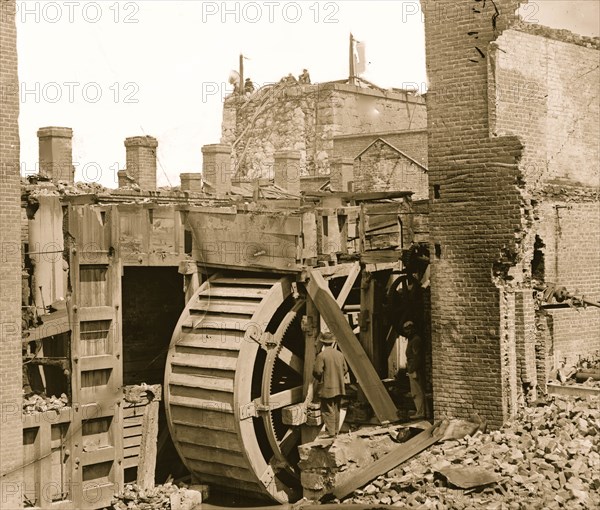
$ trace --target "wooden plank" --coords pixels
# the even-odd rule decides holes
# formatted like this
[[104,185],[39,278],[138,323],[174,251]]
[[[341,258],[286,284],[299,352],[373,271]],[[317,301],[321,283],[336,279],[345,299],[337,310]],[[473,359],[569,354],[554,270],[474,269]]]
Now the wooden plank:
[[312,197],[328,197],[335,196],[350,201],[365,201],[387,199],[408,197],[412,195],[413,191],[394,191],[372,192],[337,192],[333,194],[330,192],[312,191],[307,191],[304,195]]
[[303,387],[299,386],[286,390],[284,390],[274,394],[271,394],[269,397],[268,405],[271,410],[280,408],[285,407],[292,404],[299,403],[302,399],[302,395]]
[[303,243],[302,258],[305,259],[316,257],[318,253],[317,248],[317,223],[315,214],[312,210],[304,213],[302,217],[302,233]]
[[335,336],[342,351],[360,386],[372,407],[378,419],[383,423],[397,420],[397,411],[393,402],[364,350],[353,332],[344,315],[330,291],[325,281],[319,272],[309,269],[310,280],[307,286],[308,293],[316,305],[331,331]]
[[142,429],[142,438],[140,446],[140,452],[138,464],[137,479],[137,483],[142,489],[147,490],[154,488],[155,471],[157,451],[158,428],[159,400],[152,400],[146,407],[143,420]]
[[268,277],[264,279],[256,278],[247,278],[225,277],[217,277],[211,280],[211,282],[216,285],[237,285],[241,287],[247,286],[264,287],[271,287],[278,279],[269,280]]
[[337,304],[341,308],[345,303],[348,296],[351,291],[354,284],[361,270],[360,264],[356,261],[352,266],[347,278],[341,290],[336,299]]
[[260,301],[252,302],[239,302],[226,301],[219,299],[214,299],[208,296],[200,296],[205,298],[203,299],[198,299],[190,305],[190,311],[202,314],[202,312],[227,313],[252,315],[258,306]]
[[233,379],[226,378],[204,377],[176,373],[172,373],[169,382],[170,386],[178,385],[179,386],[183,386],[233,393]]
[[124,459],[129,458],[135,458],[136,460],[135,465],[137,466],[138,465],[140,450],[141,436],[138,440],[138,441],[137,445],[126,447],[124,448],[123,455]]
[[584,398],[588,396],[600,396],[600,388],[592,387],[587,387],[580,385],[569,385],[551,384],[547,384],[547,390],[549,394],[565,395],[572,396],[576,396]]
[[[357,278],[361,271],[360,263],[355,262],[352,266],[341,290],[336,299],[337,304],[342,309],[348,296],[351,291],[354,284]],[[321,330],[326,330],[323,317],[321,319]]]
[[298,216],[286,216],[285,214],[273,212],[261,212],[239,213],[235,215],[216,213],[206,213],[203,209],[202,212],[196,212],[190,211],[188,218],[188,222],[193,229],[198,228],[219,231],[225,230],[235,232],[233,233],[244,231],[259,233],[298,236],[302,233],[302,219]]
[[83,307],[83,306],[78,308],[77,313],[80,321],[89,321],[108,320],[112,320],[114,317],[114,308],[111,306],[103,306]]
[[113,368],[115,359],[113,355],[95,355],[91,356],[82,356],[79,361],[80,365],[80,369],[82,372],[101,369]]
[[371,251],[363,251],[360,256],[361,262],[365,264],[372,264],[383,263],[396,262],[400,260],[402,254],[401,251],[391,250],[375,250]]
[[249,286],[249,285],[233,287],[223,287],[217,284],[207,286],[207,290],[199,295],[202,296],[207,295],[213,298],[219,297],[224,298],[247,298],[253,300],[261,300],[268,292],[270,287],[260,286]]
[[181,449],[185,452],[186,458],[207,462],[218,462],[225,463],[229,465],[243,468],[247,467],[247,462],[240,453],[232,452],[204,447],[198,447],[197,445],[189,443],[181,443]]
[[191,367],[202,369],[211,369],[229,371],[235,371],[237,364],[237,357],[214,355],[203,355],[202,357],[179,354],[174,355],[176,356],[172,356],[170,361],[172,365]]
[[81,458],[81,464],[84,466],[102,463],[107,462],[113,462],[115,457],[115,448],[112,446],[107,446],[88,452],[82,451]]
[[355,490],[367,484],[367,483],[381,475],[386,473],[419,453],[435,443],[442,438],[443,434],[439,432],[437,428],[431,428],[422,432],[413,438],[402,444],[379,459],[367,467],[362,469],[354,476],[333,490],[333,495],[339,499],[343,498]]

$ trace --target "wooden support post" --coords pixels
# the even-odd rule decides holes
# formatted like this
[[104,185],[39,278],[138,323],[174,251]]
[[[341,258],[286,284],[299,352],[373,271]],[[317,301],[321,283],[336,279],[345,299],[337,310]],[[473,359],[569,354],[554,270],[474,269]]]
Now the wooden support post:
[[[314,384],[313,371],[317,348],[317,339],[320,332],[320,316],[316,306],[311,298],[307,295],[306,306],[305,348],[304,357],[303,382],[304,380],[303,390],[304,402],[306,405],[314,400]],[[313,441],[317,436],[321,427],[317,427],[304,425],[301,430],[301,442],[305,443]]]
[[321,274],[313,269],[308,269],[310,280],[307,286],[308,294],[314,302],[332,332],[335,336],[341,349],[361,388],[365,394],[377,417],[383,423],[397,420],[396,408],[373,366],[352,330],[343,313],[331,293],[327,284]]
[[155,472],[157,453],[158,427],[158,419],[160,396],[149,393],[148,396],[152,398],[145,408],[142,423],[140,451],[137,475],[137,483],[142,489],[147,490],[154,488],[155,484]]
[[387,368],[384,361],[384,354],[385,350],[383,346],[385,339],[381,337],[381,329],[377,311],[378,306],[381,302],[380,293],[380,289],[377,279],[369,272],[363,271],[363,276],[361,282],[360,323],[360,341],[368,356],[380,376],[384,376]]

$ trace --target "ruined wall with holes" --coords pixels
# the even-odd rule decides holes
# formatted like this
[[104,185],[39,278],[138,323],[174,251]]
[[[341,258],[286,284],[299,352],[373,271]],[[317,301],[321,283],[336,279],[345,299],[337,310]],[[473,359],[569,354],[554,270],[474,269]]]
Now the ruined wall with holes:
[[22,506],[21,487],[17,484],[22,480],[23,438],[21,418],[22,407],[21,354],[21,274],[20,190],[19,153],[20,148],[18,126],[19,105],[15,13],[15,1],[2,0],[0,4],[0,226],[2,259],[0,265],[0,412],[0,496],[3,507],[17,508]]
[[[496,427],[513,415],[521,398],[530,394],[544,377],[557,329],[557,316],[547,329],[536,309],[532,289],[532,265],[537,234],[544,244],[544,281],[549,281],[548,267],[555,251],[571,273],[590,274],[589,291],[598,300],[598,260],[592,247],[600,232],[595,218],[584,228],[575,227],[575,217],[598,212],[597,194],[589,193],[597,174],[598,157],[590,140],[598,140],[597,104],[598,77],[590,77],[590,86],[573,87],[572,70],[585,72],[594,57],[598,61],[597,43],[564,32],[525,26],[514,17],[520,1],[506,0],[482,3],[471,0],[422,0],[425,17],[427,67],[430,86],[427,96],[429,140],[430,224],[433,259],[431,273],[434,411],[437,416],[465,416],[476,411]],[[551,211],[557,211],[572,229],[572,238],[557,237]],[[595,329],[596,311],[584,310],[590,335]],[[555,185],[567,180],[557,198]],[[561,319],[559,330],[566,329],[566,322]],[[571,209],[555,208],[570,203]],[[557,248],[547,248],[552,241]]]
[[[524,146],[520,166],[526,194],[533,205],[533,223],[527,239],[525,257],[531,257],[531,237],[537,236],[540,252],[543,257],[543,274],[533,275],[544,283],[565,286],[568,291],[593,301],[600,301],[600,207],[599,197],[600,177],[600,99],[599,41],[562,31],[521,23],[504,32],[492,45],[489,56],[490,128],[494,136],[517,135]],[[534,342],[538,351],[545,350],[545,372],[565,359],[569,364],[600,349],[600,309],[588,308],[584,310],[562,309],[549,310],[543,320],[550,324],[552,333],[542,346],[541,336]]]
[[394,130],[423,129],[426,124],[425,100],[410,93],[358,87],[334,82],[313,85],[291,85],[281,83],[260,89],[248,97],[231,96],[225,100],[223,116],[221,143],[233,145],[232,157],[236,176],[251,178],[272,177],[273,153],[280,150],[298,150],[301,155],[301,170],[304,175],[329,174],[329,159],[334,154],[334,137],[341,135],[382,132]]

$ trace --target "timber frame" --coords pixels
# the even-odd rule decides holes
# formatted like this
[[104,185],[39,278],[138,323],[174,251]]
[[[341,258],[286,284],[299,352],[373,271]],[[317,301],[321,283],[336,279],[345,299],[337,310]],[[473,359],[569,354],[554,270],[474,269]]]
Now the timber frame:
[[[307,300],[304,324],[306,343],[303,396],[308,403],[312,398],[312,361],[316,353],[318,332],[325,326],[337,336],[339,345],[380,423],[396,421],[396,409],[381,380],[381,359],[376,338],[377,313],[370,275],[402,273],[402,252],[413,243],[426,240],[426,209],[415,210],[408,192],[376,193],[316,193],[294,200],[260,200],[249,203],[235,198],[219,199],[187,193],[154,193],[132,196],[119,192],[99,195],[58,195],[37,204],[40,215],[45,203],[59,201],[63,216],[64,252],[57,262],[68,267],[68,297],[59,310],[37,304],[39,320],[24,332],[23,346],[28,349],[34,341],[50,343],[60,335],[68,335],[68,347],[60,360],[38,351],[35,364],[60,366],[69,380],[69,405],[61,410],[24,416],[25,458],[31,460],[30,477],[38,483],[27,492],[26,498],[40,508],[103,508],[124,485],[124,470],[138,465],[141,437],[131,433],[142,424],[124,400],[121,278],[125,267],[177,267],[185,285],[186,301],[208,277],[221,270],[290,275]],[[360,314],[360,340],[353,332],[347,318],[349,308]],[[360,282],[360,307],[345,304],[356,283]],[[33,185],[24,192],[24,208],[37,203]],[[328,285],[333,281],[345,282],[335,298]],[[44,483],[54,483],[60,488],[50,494],[40,490]],[[314,435],[314,427],[303,427],[302,438],[309,441]],[[36,271],[56,269],[39,266]]]

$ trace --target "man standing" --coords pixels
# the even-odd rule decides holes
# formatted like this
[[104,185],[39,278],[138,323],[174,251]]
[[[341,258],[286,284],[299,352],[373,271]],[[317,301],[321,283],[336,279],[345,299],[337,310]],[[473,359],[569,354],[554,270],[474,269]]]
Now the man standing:
[[412,419],[419,419],[424,418],[425,414],[424,409],[424,394],[419,377],[423,363],[423,347],[421,337],[416,333],[413,321],[406,321],[403,325],[404,333],[408,341],[406,349],[406,368],[409,379],[411,393],[415,403],[416,411],[408,416]]
[[332,333],[328,332],[323,332],[320,337],[320,341],[324,346],[323,350],[317,355],[313,372],[314,377],[321,383],[318,392],[321,402],[321,411],[329,436],[336,437],[340,427],[340,409],[341,397],[345,394],[344,377],[348,370],[347,364],[342,353],[335,349],[335,339]]

